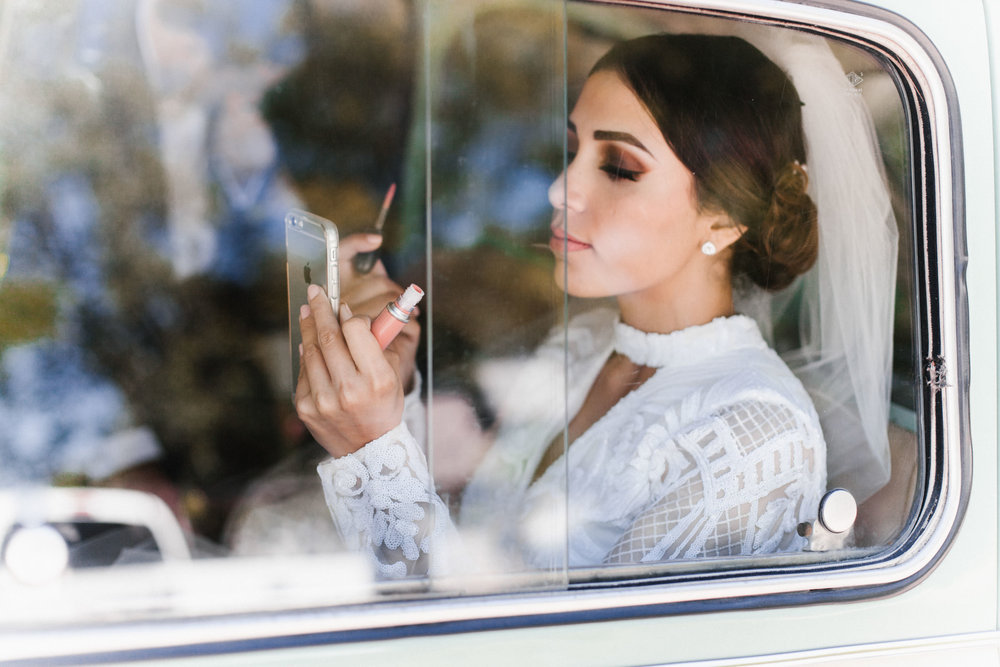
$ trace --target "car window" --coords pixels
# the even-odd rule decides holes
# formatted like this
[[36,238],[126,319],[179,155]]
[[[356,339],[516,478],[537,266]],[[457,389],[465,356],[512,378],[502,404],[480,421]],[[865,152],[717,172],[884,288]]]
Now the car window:
[[[913,251],[914,212],[911,204],[913,161],[906,103],[899,90],[897,76],[874,52],[833,38],[826,42],[843,77],[843,97],[859,103],[858,110],[869,115],[877,141],[870,182],[886,189],[880,198],[887,212],[879,231],[895,237],[879,261],[898,265],[898,271],[886,270],[880,278],[870,274],[869,280],[895,284],[885,298],[881,313],[887,325],[878,334],[893,341],[885,340],[883,362],[892,361],[891,385],[882,388],[892,396],[880,422],[885,471],[884,478],[870,484],[860,479],[865,474],[857,470],[845,474],[828,467],[828,489],[847,487],[860,503],[857,518],[849,537],[827,543],[824,536],[813,536],[811,550],[828,551],[837,558],[858,558],[887,547],[904,531],[922,480],[916,417],[920,370],[915,357]],[[808,91],[810,76],[818,81],[822,75],[819,69],[795,71],[795,66],[781,60],[781,43],[804,38],[777,28],[664,11],[570,3],[568,17],[567,79],[570,98],[578,91],[595,61],[616,41],[661,30],[673,33],[717,33],[742,37],[780,61],[798,87]],[[796,347],[812,345],[803,338],[811,335],[802,322],[812,316],[797,305],[794,285],[773,298],[769,315],[769,341],[807,385],[824,424],[829,466],[834,465],[830,452],[836,445],[836,432],[822,417],[826,400],[821,394],[834,391],[835,380],[830,366],[823,368],[818,392],[809,383],[809,373],[795,363]],[[822,178],[822,163],[816,171],[810,171],[810,192],[820,203],[820,228],[824,224],[823,193],[812,180]],[[577,573],[580,580],[595,576],[603,579],[607,573],[584,570]],[[823,253],[831,248],[826,238],[822,238],[819,265],[826,261]],[[738,293],[735,304],[751,312],[753,305],[741,301]],[[871,283],[854,293],[860,295],[877,288]],[[818,280],[815,269],[805,281]],[[863,333],[857,329],[855,336],[871,335],[873,330]],[[805,366],[823,364],[812,359]],[[844,283],[845,293],[852,288]]]
[[[936,177],[950,163],[915,157],[937,129],[924,122],[937,70],[910,68],[893,47],[848,35],[834,13],[812,16],[826,31],[781,14],[753,17],[617,4],[530,2],[262,2],[250,13],[231,3],[91,3],[80,0],[38,6],[13,3],[0,7],[0,189],[0,515],[4,541],[2,622],[11,627],[337,606],[389,599],[408,601],[533,591],[579,591],[654,582],[739,584],[746,572],[789,576],[782,590],[808,591],[824,568],[877,570],[879,559],[912,548],[919,517],[934,515],[935,478],[960,473],[935,456],[939,446],[953,463],[961,444],[940,425],[960,421],[953,385],[927,381],[962,363],[936,308],[961,308],[952,295],[941,304],[928,295],[950,294],[949,257],[938,249],[955,231]],[[873,363],[887,384],[871,387],[881,411],[853,426],[876,446],[881,474],[829,468],[808,517],[762,502],[757,528],[781,524],[772,545],[677,547],[695,532],[682,526],[700,503],[666,509],[655,490],[684,466],[678,453],[699,408],[679,398],[668,406],[639,403],[590,450],[573,423],[612,348],[619,307],[610,290],[584,300],[562,290],[557,259],[571,241],[554,234],[553,206],[574,187],[576,157],[589,149],[572,119],[593,66],[617,42],[659,33],[738,36],[771,57],[775,44],[806,45],[836,67],[858,142],[873,146],[869,182],[840,195],[847,205],[878,189],[880,240],[893,250],[878,274],[890,296]],[[334,221],[345,251],[386,210],[377,274],[426,292],[414,316],[421,330],[402,418],[418,450],[388,449],[378,465],[322,468],[330,458],[295,412],[288,293],[285,217],[297,208]],[[815,271],[764,301],[737,289],[737,310],[800,378],[812,374],[800,421],[807,432],[814,416],[828,442],[840,435],[823,420],[843,405],[826,399],[835,375],[813,353],[807,296]],[[820,518],[819,497],[837,486],[852,491],[858,515],[840,532]],[[742,402],[705,412],[706,423],[747,423]],[[62,611],[52,616],[46,604],[53,580],[64,582]],[[704,530],[720,536],[727,520],[746,528],[743,518],[712,516]],[[854,383],[848,408],[863,414],[870,402]],[[864,333],[839,331],[847,356]],[[807,162],[798,172],[821,184],[826,173]],[[375,505],[361,505],[362,488],[383,494]],[[808,66],[794,81],[801,94],[811,82]],[[610,453],[635,445],[629,458]],[[114,591],[96,603],[92,591]]]

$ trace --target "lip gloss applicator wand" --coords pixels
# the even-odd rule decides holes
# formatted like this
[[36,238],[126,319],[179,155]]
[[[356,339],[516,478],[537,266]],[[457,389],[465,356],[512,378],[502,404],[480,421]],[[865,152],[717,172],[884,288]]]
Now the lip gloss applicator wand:
[[415,284],[411,284],[395,301],[389,303],[385,308],[371,324],[371,330],[383,350],[387,347],[398,334],[409,320],[410,315],[424,295],[423,290]]
[[[384,226],[389,208],[393,200],[396,189],[396,184],[392,183],[385,196],[378,216],[373,227],[369,230],[371,233],[382,234],[382,230]],[[367,252],[359,253],[354,257],[353,262],[354,269],[360,274],[367,274],[372,270],[378,257],[378,250]]]

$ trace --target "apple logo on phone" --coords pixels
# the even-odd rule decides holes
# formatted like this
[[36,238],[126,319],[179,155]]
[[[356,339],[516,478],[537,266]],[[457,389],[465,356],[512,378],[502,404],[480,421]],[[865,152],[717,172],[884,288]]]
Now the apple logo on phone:
[[309,263],[307,262],[303,269],[304,280],[307,285],[312,285],[311,274],[311,268]]

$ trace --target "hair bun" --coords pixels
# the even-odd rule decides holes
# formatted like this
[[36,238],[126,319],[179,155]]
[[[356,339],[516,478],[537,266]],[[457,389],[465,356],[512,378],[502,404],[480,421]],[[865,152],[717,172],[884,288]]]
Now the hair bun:
[[734,251],[734,271],[743,273],[760,286],[773,292],[788,286],[797,276],[809,270],[815,262],[818,254],[818,231],[816,206],[808,194],[808,174],[805,166],[793,160],[778,172],[767,210],[758,230],[747,229]]

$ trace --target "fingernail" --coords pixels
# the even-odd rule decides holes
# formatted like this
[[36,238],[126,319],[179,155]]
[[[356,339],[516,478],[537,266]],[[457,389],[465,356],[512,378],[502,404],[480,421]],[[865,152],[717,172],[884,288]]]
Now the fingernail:
[[369,233],[367,236],[367,242],[370,244],[376,244],[376,243],[380,244],[383,238],[380,234]]
[[299,343],[298,346],[298,350],[300,357],[303,355],[304,348],[302,343]]
[[340,317],[341,321],[345,321],[351,318],[353,315],[352,311],[346,303],[342,303],[340,309]]
[[307,289],[307,294],[309,299],[313,299],[321,294],[321,289],[318,285],[310,284]]
[[309,317],[311,313],[310,307],[306,304],[303,304],[300,308],[300,319],[305,319]]

